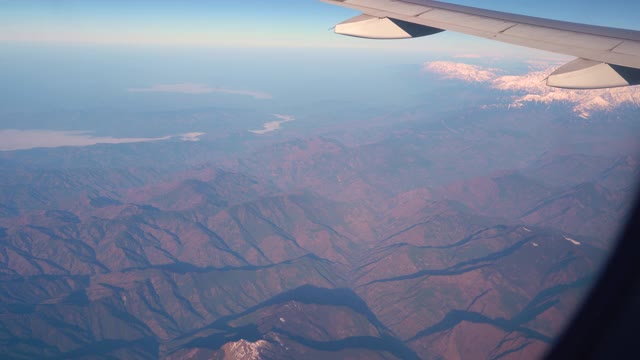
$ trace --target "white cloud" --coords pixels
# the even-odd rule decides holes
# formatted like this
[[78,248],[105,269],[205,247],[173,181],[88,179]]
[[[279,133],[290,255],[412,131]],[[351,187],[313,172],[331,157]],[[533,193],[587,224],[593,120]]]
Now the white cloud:
[[439,74],[446,78],[486,84],[492,88],[508,92],[513,92],[517,94],[513,96],[509,107],[520,107],[528,103],[538,103],[549,104],[557,102],[567,103],[571,105],[574,112],[584,118],[588,118],[594,111],[610,111],[622,105],[631,105],[640,107],[640,87],[630,87],[609,89],[587,90],[571,90],[548,87],[545,82],[546,77],[556,68],[557,64],[550,67],[548,62],[544,70],[539,70],[541,66],[540,62],[533,63],[531,72],[521,75],[501,75],[495,69],[455,62],[438,61],[425,63],[422,70]]
[[200,136],[204,135],[204,133],[192,133],[151,138],[122,138],[93,136],[90,132],[82,131],[62,131],[40,130],[0,130],[0,151],[23,150],[37,148],[50,148],[66,146],[89,146],[97,144],[118,144],[129,143],[150,142],[167,140],[177,137],[184,141],[198,141]]
[[263,124],[263,129],[259,130],[249,130],[249,132],[256,134],[264,134],[270,132],[275,131],[281,128],[281,124],[287,122],[293,121],[296,119],[292,116],[288,115],[276,114],[272,114],[280,120],[268,122]]
[[270,94],[262,92],[243,90],[237,90],[224,88],[212,87],[203,84],[191,83],[183,83],[179,84],[159,84],[146,88],[131,88],[127,91],[134,93],[170,93],[193,94],[202,94],[221,93],[225,94],[249,96],[261,100],[273,98]]

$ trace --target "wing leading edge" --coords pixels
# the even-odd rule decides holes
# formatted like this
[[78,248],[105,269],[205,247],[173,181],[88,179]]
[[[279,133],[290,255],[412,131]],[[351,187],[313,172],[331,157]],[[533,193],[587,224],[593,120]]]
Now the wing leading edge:
[[430,35],[447,30],[503,42],[577,57],[577,59],[563,66],[550,75],[547,80],[547,85],[555,87],[578,89],[590,89],[616,87],[640,84],[640,31],[620,29],[566,22],[488,10],[428,0],[320,0],[324,2],[361,11],[363,14],[336,25],[335,32],[344,35],[374,39],[395,39],[410,38]]

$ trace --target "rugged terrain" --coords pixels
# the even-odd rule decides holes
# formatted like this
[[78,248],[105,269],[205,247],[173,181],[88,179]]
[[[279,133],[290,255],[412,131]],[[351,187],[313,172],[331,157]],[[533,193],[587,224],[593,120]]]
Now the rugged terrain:
[[329,127],[312,136],[293,131],[281,137],[246,136],[240,150],[222,154],[215,139],[205,137],[198,143],[99,145],[86,148],[5,152],[0,159],[0,353],[9,358],[248,359],[290,358],[389,359],[448,358],[524,359],[542,354],[570,317],[606,257],[632,198],[640,166],[632,134],[615,130],[618,119],[575,120],[569,112],[554,116],[544,109],[523,109],[499,115],[491,111],[462,113],[450,118],[425,120],[419,112]]

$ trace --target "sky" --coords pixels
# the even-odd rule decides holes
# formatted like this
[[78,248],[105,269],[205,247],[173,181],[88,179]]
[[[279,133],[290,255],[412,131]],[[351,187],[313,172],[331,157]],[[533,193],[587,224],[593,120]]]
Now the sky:
[[[269,46],[316,47],[389,46],[389,42],[364,42],[346,38],[336,39],[328,29],[357,13],[353,11],[323,3],[316,0],[211,0],[205,1],[129,0],[3,0],[0,7],[0,42],[19,42],[103,44],[227,46],[242,47]],[[504,0],[455,0],[454,3],[510,12],[618,27],[638,28],[636,15],[640,10],[640,3],[624,0],[601,1],[555,0],[520,1]],[[445,36],[446,41],[426,41],[422,39],[418,42],[439,49],[452,46],[450,37]],[[396,47],[414,47],[416,43],[410,44],[404,41],[394,43]],[[467,37],[453,37],[468,46],[473,45]]]

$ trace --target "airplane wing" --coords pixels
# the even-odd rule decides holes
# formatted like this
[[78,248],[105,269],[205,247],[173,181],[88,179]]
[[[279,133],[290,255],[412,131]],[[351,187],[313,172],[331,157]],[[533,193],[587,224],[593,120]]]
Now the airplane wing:
[[554,72],[547,78],[547,85],[555,87],[578,89],[590,89],[626,86],[640,84],[640,31],[604,27],[553,20],[494,11],[428,0],[320,0],[324,2],[361,11],[363,14],[336,25],[335,32],[339,34],[372,39],[395,39],[410,38],[430,35],[447,30],[503,42],[578,57]]

